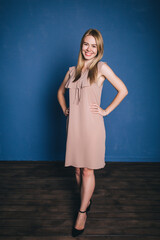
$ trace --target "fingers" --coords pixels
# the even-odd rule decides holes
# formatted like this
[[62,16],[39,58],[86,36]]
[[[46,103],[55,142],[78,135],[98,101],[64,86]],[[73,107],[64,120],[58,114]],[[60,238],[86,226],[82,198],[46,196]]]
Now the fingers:
[[65,116],[69,115],[69,108],[66,109],[64,115],[65,113]]
[[99,106],[96,104],[91,104],[90,107],[91,112],[95,113],[99,112]]
[[102,111],[103,110],[99,107],[100,106],[95,103],[94,103],[90,105],[90,110],[93,114],[97,114],[97,113],[101,115],[103,115]]

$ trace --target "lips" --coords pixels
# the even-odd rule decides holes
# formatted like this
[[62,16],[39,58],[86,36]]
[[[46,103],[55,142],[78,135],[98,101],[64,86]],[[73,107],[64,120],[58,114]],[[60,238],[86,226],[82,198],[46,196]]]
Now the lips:
[[85,53],[86,56],[91,56],[93,54]]

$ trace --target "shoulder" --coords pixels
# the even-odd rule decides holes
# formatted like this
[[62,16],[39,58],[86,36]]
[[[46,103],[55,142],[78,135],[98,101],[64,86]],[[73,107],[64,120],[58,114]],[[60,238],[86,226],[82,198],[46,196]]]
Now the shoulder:
[[76,69],[76,66],[73,66],[69,67],[69,72],[71,72]]
[[108,65],[105,61],[99,61],[97,65],[98,69],[99,72],[102,68],[103,68]]
[[106,75],[105,77],[104,72],[108,65],[107,62],[103,61],[99,61],[97,65],[98,71],[98,77],[102,82],[106,79]]
[[77,67],[73,66],[69,66],[71,67],[68,67],[68,71],[67,71],[66,75],[70,77],[73,76],[74,72],[75,74],[75,68]]

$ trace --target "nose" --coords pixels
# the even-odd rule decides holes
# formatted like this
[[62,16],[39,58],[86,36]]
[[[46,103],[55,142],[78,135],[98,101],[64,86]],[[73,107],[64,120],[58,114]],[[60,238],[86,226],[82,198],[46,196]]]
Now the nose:
[[91,50],[91,46],[89,44],[87,50],[90,51]]

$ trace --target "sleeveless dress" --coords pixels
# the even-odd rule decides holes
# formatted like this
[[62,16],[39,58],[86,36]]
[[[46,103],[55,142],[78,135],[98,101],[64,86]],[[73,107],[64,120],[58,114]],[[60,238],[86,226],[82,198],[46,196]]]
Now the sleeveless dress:
[[[87,78],[89,69],[82,73],[80,78],[75,82],[73,82],[74,78],[75,70],[75,66],[72,67],[69,67],[69,77],[65,87],[69,89],[69,114],[66,118],[66,129],[67,137],[66,144],[65,163],[65,167],[71,166],[81,168],[99,169],[105,167],[105,147],[106,135],[104,121],[103,116],[98,113],[93,113],[90,109],[90,105],[94,103],[98,104],[100,107],[101,95],[103,84],[99,87],[96,82],[90,85],[89,77]],[[97,65],[98,72],[102,66],[104,62],[99,61]]]

